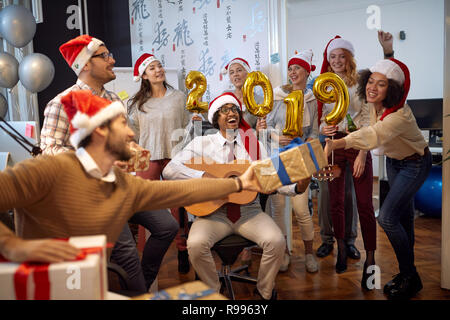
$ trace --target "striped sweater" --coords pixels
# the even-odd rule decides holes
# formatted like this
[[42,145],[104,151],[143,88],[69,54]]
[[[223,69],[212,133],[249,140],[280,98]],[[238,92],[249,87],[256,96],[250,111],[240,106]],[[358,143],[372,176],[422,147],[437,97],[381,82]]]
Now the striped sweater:
[[109,242],[115,242],[128,219],[136,212],[147,210],[184,206],[213,199],[218,199],[238,190],[238,186],[234,179],[195,179],[180,181],[157,181],[145,180],[123,172],[115,168],[116,179],[114,183],[105,182],[94,178],[85,172],[74,152],[68,152],[54,156],[43,156],[22,162],[0,173],[0,212],[16,208],[16,233],[21,237],[27,239],[52,237],[61,238],[86,235],[106,234]]

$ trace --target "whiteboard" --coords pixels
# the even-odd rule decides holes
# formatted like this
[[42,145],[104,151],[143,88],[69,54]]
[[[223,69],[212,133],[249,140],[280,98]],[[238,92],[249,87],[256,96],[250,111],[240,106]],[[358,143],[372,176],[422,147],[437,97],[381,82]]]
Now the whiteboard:
[[[116,76],[116,79],[107,83],[104,86],[106,90],[111,91],[118,94],[124,91],[127,93],[128,98],[123,99],[124,104],[127,105],[128,100],[133,97],[135,93],[140,89],[141,81],[137,82],[133,81],[133,68],[129,67],[117,67],[113,69]],[[166,74],[166,81],[177,90],[179,87],[179,78],[177,69],[171,68],[165,68]]]

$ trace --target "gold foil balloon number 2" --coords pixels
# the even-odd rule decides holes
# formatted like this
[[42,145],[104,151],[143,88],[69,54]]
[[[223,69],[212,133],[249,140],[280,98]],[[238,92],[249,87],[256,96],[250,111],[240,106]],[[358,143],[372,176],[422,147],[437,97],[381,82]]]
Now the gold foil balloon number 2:
[[191,90],[187,98],[186,105],[187,110],[191,112],[201,113],[208,111],[208,102],[204,102],[200,101],[207,87],[206,77],[199,71],[190,71],[185,80],[185,85],[187,89],[191,89],[195,86],[194,90]]
[[335,73],[328,72],[322,74],[316,78],[313,87],[314,96],[320,101],[324,103],[335,103],[334,107],[330,113],[325,118],[325,122],[329,125],[336,125],[344,119],[347,113],[349,104],[349,95],[347,86],[341,78]]
[[[267,115],[273,108],[273,91],[272,86],[269,80],[266,75],[259,71],[255,71],[248,74],[242,89],[243,93],[243,97],[244,103],[248,111],[255,116],[259,117],[263,117]],[[254,86],[261,86],[263,90],[264,94],[264,100],[262,104],[256,104],[254,96]]]

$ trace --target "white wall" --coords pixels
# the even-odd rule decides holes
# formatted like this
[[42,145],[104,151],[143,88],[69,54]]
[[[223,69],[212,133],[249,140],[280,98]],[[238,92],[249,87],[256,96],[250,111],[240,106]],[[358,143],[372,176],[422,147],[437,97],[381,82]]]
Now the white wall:
[[[312,75],[319,75],[324,49],[330,39],[338,35],[352,42],[355,48],[355,57],[359,69],[367,68],[383,57],[382,51],[377,39],[377,31],[368,29],[367,20],[371,15],[365,12],[370,5],[377,5],[381,10],[381,29],[392,33],[395,37],[394,42],[395,57],[406,63],[411,73],[411,86],[409,99],[442,98],[443,92],[444,13],[444,0],[323,0],[287,0],[287,36],[288,56],[294,55],[295,50],[312,49],[315,55],[313,61],[318,68]],[[398,36],[401,30],[406,31],[406,40],[400,40]]]

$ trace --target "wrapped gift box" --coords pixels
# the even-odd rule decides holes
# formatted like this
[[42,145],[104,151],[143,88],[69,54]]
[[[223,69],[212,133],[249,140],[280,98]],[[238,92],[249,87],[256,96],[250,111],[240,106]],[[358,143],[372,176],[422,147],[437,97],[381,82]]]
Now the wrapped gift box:
[[201,300],[227,300],[227,298],[221,294],[214,291],[201,281],[197,280],[197,281],[188,282],[177,286],[168,288],[164,290],[159,291],[155,293],[151,293],[145,294],[131,298],[134,300]]
[[133,172],[144,171],[148,170],[150,161],[150,151],[144,149],[140,150],[132,148],[129,149],[132,151],[133,155],[127,163],[127,172]]
[[45,300],[49,299],[54,300],[97,300],[106,298],[107,289],[106,248],[107,244],[105,235],[99,235],[97,236],[71,237],[67,241],[83,251],[79,258],[75,261],[48,264],[40,263],[24,263],[0,262],[0,300],[12,300],[16,299],[23,300]]
[[281,152],[271,158],[252,162],[251,165],[264,192],[270,193],[283,185],[290,184],[309,177],[321,169],[327,166],[328,162],[319,140],[315,139],[307,143],[303,143],[302,139],[296,138],[286,147],[279,150]]

